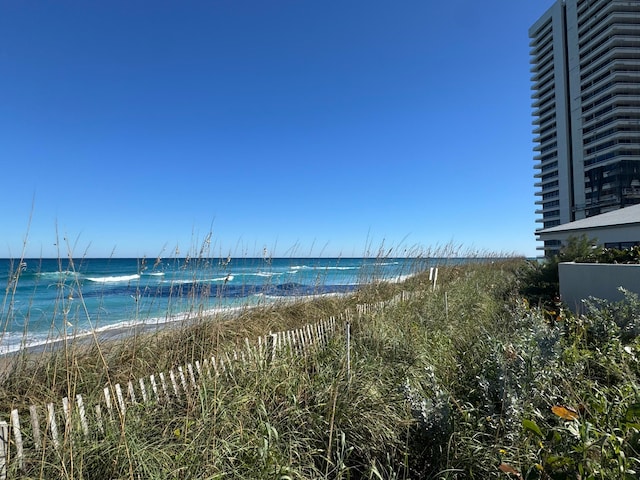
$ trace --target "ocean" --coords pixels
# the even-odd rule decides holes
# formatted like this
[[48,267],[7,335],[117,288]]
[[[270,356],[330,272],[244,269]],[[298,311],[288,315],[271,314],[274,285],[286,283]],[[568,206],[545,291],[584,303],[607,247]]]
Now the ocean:
[[96,332],[106,332],[144,324],[157,326],[193,317],[200,313],[263,305],[280,300],[352,292],[360,286],[376,281],[399,281],[433,265],[434,260],[409,258],[229,258],[225,259],[197,258],[152,259],[84,258],[80,259],[32,259],[18,260],[0,259],[0,283],[7,286],[0,307],[0,354],[14,352],[24,347],[41,345],[66,337]]

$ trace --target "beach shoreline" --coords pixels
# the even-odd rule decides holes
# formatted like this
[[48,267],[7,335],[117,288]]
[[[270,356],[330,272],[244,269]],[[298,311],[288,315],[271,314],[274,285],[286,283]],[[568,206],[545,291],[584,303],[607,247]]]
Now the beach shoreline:
[[69,350],[75,354],[90,350],[94,346],[101,348],[106,348],[139,336],[162,334],[169,334],[177,330],[195,325],[199,322],[224,322],[236,319],[247,312],[256,311],[262,308],[276,308],[323,298],[338,297],[344,297],[354,293],[330,293],[289,297],[279,297],[270,302],[265,302],[254,305],[249,305],[222,307],[201,311],[196,313],[186,312],[163,318],[156,318],[145,321],[130,321],[119,324],[102,327],[95,330],[71,333],[65,337],[50,338],[44,341],[33,344],[26,344],[15,350],[0,353],[0,381],[4,380],[18,363],[26,360],[34,361]]

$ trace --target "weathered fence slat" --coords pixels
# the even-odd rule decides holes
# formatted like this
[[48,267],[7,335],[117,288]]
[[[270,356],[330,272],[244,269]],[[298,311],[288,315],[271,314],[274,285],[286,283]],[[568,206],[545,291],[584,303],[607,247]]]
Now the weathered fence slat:
[[104,435],[104,427],[102,417],[102,412],[100,403],[95,405],[95,410],[96,420],[99,432],[103,435]]
[[62,402],[63,411],[65,422],[65,433],[68,435],[71,430],[71,404],[68,397],[63,397]]
[[270,333],[268,338],[269,338],[268,348],[270,353],[270,360],[272,361],[275,359],[277,351],[277,334],[271,333]]
[[144,380],[144,377],[140,377],[139,380],[139,384],[142,398],[142,402],[145,404],[148,403],[148,397],[146,388]]
[[35,405],[32,405],[29,407],[32,430],[34,445],[37,451],[39,451],[42,445],[41,441],[41,437],[37,409]]
[[160,402],[160,400],[158,388],[155,378],[154,374],[150,374],[150,382],[153,393],[157,402]]
[[89,430],[85,412],[85,409],[82,396],[78,393],[76,396],[76,401],[80,418],[81,426],[84,435],[86,438],[89,434]]
[[103,389],[103,391],[105,399],[105,404],[110,418],[113,420],[112,405],[110,390],[108,386]]
[[264,337],[260,336],[258,338],[258,355],[261,360],[263,357],[264,352],[262,351],[264,350],[263,343],[263,338]]
[[54,446],[56,449],[60,447],[60,444],[58,436],[57,421],[56,423],[54,404],[52,403],[47,403],[48,420],[48,424]]
[[160,382],[161,380],[161,385],[164,396],[167,401],[170,399],[167,385],[166,380],[164,374],[164,372],[160,372],[159,374]]
[[4,421],[0,421],[0,480],[6,480],[7,476],[7,463],[9,452],[9,425]]
[[126,412],[126,407],[124,398],[120,384],[119,383],[115,385],[116,396],[118,401],[118,402],[120,410],[121,416],[124,416]]
[[177,367],[180,379],[180,382],[185,393],[185,394],[188,393],[186,379],[182,366]]
[[177,398],[179,398],[179,390],[174,371],[172,368],[169,372],[169,374],[174,393]]
[[11,411],[11,423],[12,423],[14,439],[16,447],[16,455],[18,462],[19,468],[23,470],[23,462],[24,458],[23,451],[23,444],[22,435],[20,427],[20,423],[18,411],[16,408]]
[[194,371],[193,367],[191,363],[187,363],[187,368],[191,384],[193,391],[197,391],[197,386],[195,378]]
[[212,356],[211,359],[211,365],[213,368],[215,377],[216,376],[218,376],[218,370],[216,360],[214,356]]
[[286,343],[288,347],[290,354],[293,350],[292,332],[291,330],[287,330],[286,333]]
[[134,387],[132,381],[128,381],[127,387],[130,399],[132,404],[136,404],[137,402]]

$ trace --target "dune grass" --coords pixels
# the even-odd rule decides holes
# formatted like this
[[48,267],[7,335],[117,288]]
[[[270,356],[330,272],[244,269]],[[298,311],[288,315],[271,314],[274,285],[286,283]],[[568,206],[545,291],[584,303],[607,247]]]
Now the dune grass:
[[[524,259],[494,259],[440,268],[437,289],[425,271],[399,284],[375,284],[351,296],[334,297],[244,311],[236,317],[206,319],[161,333],[143,334],[107,344],[82,344],[44,355],[19,356],[3,382],[0,403],[3,412],[55,400],[81,392],[88,403],[99,396],[102,388],[224,351],[270,331],[286,330],[336,315],[340,329],[327,345],[302,356],[279,356],[271,362],[250,362],[202,382],[198,394],[167,402],[134,405],[125,417],[105,426],[104,436],[92,431],[90,440],[70,438],[61,447],[26,453],[23,471],[12,462],[9,473],[26,478],[123,479],[175,478],[316,479],[418,479],[517,478],[536,479],[637,478],[640,430],[640,347],[636,334],[629,334],[629,320],[640,316],[640,300],[629,294],[624,307],[595,303],[587,316],[576,318],[567,313],[553,321],[522,295],[532,269]],[[405,300],[358,316],[356,305],[387,301],[403,291]],[[349,359],[345,334],[348,319],[350,328]]]

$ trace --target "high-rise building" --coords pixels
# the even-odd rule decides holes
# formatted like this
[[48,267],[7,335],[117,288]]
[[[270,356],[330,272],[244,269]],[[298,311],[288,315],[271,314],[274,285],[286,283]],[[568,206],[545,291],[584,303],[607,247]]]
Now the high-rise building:
[[[627,206],[640,203],[640,0],[558,0],[529,30],[532,71],[535,179],[538,231]],[[545,254],[555,253],[560,247],[560,240],[545,240],[543,248]]]

